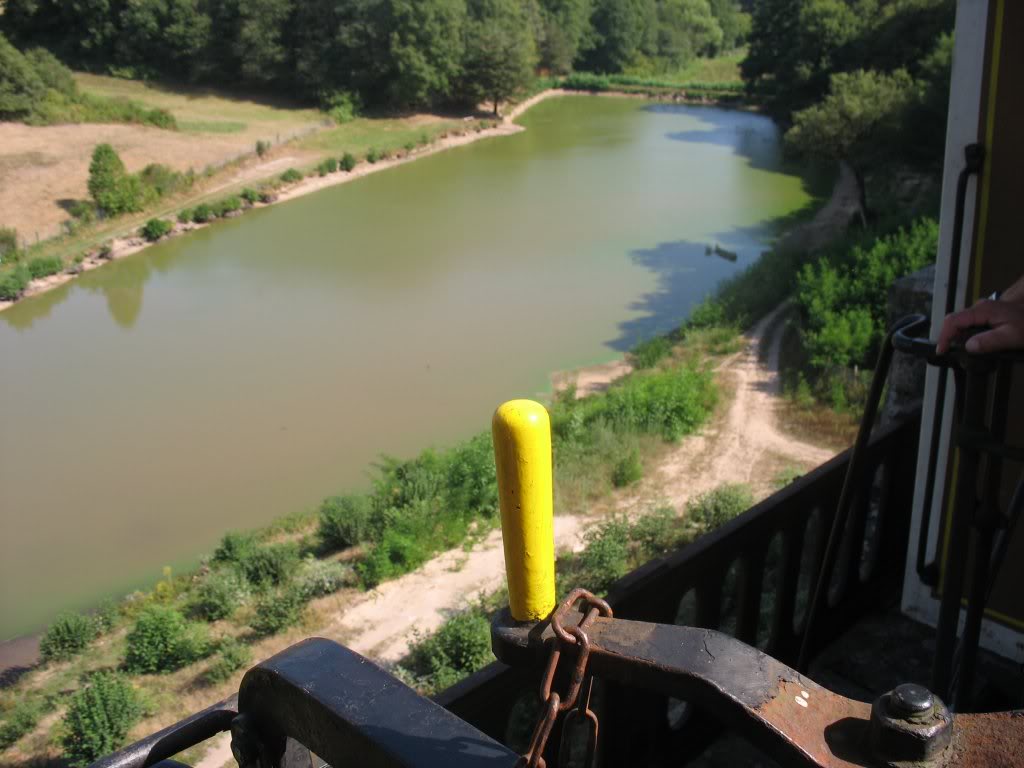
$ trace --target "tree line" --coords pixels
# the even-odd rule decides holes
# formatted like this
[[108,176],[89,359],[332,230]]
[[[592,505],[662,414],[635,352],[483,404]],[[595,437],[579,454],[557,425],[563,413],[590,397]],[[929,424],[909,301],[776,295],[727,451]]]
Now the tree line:
[[347,92],[369,106],[416,108],[501,100],[530,80],[537,69],[562,75],[576,68],[600,72],[659,72],[680,68],[697,55],[712,55],[741,44],[751,25],[738,0],[104,0],[71,4],[62,0],[9,0],[0,19],[0,30],[22,49],[42,45],[72,66],[133,77],[254,86],[328,103]]
[[856,174],[864,210],[870,215],[866,178],[874,169],[907,167],[937,175],[942,165],[952,52],[955,0],[756,0],[753,6],[748,55],[741,67],[748,90],[771,114],[790,126],[786,136],[787,146],[800,155],[847,162]]

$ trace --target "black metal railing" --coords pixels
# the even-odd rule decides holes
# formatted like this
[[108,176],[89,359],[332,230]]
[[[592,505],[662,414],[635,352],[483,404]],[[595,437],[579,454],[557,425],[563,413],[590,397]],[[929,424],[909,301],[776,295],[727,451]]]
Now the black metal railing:
[[[699,626],[726,632],[784,662],[796,662],[809,604],[850,458],[846,451],[778,492],[740,516],[675,553],[649,563],[614,583],[607,597],[618,617],[648,622]],[[816,619],[813,653],[840,635],[864,614],[898,595],[903,576],[916,464],[919,421],[918,416],[878,433],[867,446],[864,481],[855,496],[827,593]],[[699,714],[682,703],[608,684],[599,699],[603,751],[608,764],[656,764],[661,756],[671,755],[677,764],[688,753],[701,749],[715,729]],[[521,748],[536,709],[536,673],[529,669],[511,668],[495,663],[437,696],[438,703],[513,749]]]

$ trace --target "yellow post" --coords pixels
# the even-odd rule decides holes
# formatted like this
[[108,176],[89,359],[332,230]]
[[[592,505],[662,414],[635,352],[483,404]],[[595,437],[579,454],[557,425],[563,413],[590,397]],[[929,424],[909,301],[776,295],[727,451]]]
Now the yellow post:
[[516,621],[535,621],[545,619],[555,606],[552,460],[550,422],[547,410],[539,403],[528,400],[515,400],[504,403],[496,411],[491,422],[497,470],[505,560],[511,614]]

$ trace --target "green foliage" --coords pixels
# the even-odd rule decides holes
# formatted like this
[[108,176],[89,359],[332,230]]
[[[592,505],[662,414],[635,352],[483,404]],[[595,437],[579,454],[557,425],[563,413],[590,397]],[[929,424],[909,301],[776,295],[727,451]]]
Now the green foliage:
[[255,146],[255,150],[258,157],[263,158],[270,149],[272,145],[268,142],[263,140],[257,140]]
[[216,657],[205,674],[204,679],[207,684],[217,684],[225,682],[231,678],[237,671],[247,667],[251,663],[252,653],[248,646],[231,637],[220,642]]
[[268,593],[262,597],[256,602],[254,615],[251,620],[250,625],[257,635],[264,636],[272,635],[297,624],[301,621],[305,605],[305,601],[297,589],[290,588]]
[[14,253],[18,250],[17,230],[13,228],[0,226],[0,260]]
[[99,672],[89,678],[86,685],[71,696],[62,724],[62,735],[61,740],[65,756],[72,767],[82,768],[103,756],[111,753],[125,744],[129,730],[141,718],[143,711],[138,695],[129,681],[119,674],[108,672]]
[[133,628],[127,636],[124,667],[127,671],[137,674],[164,673],[174,671],[207,655],[211,646],[201,625],[189,624],[181,613],[172,608],[155,604],[147,607],[140,613]]
[[637,483],[643,476],[643,468],[638,452],[633,450],[620,459],[615,465],[612,476],[612,483],[617,488],[621,488]]
[[317,559],[310,554],[303,561],[295,578],[295,588],[302,599],[309,600],[334,593],[353,580],[353,575],[351,567],[337,562]]
[[70,69],[62,64],[52,53],[42,48],[36,48],[25,52],[25,59],[31,65],[46,87],[54,90],[68,97],[77,97],[77,87]]
[[666,336],[657,336],[637,344],[630,352],[630,358],[635,369],[643,369],[652,368],[671,353],[672,347],[671,341]]
[[338,171],[338,162],[336,158],[331,157],[322,161],[317,167],[317,173],[322,177]]
[[605,592],[612,583],[626,574],[629,569],[629,523],[624,519],[613,519],[602,523],[589,530],[584,536],[585,548],[578,556],[579,582],[592,590]]
[[727,323],[725,305],[713,296],[708,296],[692,308],[684,325],[684,329],[705,329],[723,325]]
[[140,210],[144,202],[141,182],[138,177],[128,174],[118,154],[110,144],[98,144],[94,150],[89,170],[88,188],[91,196],[101,210],[110,217]]
[[371,535],[372,506],[369,498],[361,495],[329,497],[322,502],[319,513],[318,535],[322,545],[329,550],[343,549],[366,541]]
[[189,223],[193,221],[194,217],[194,209],[189,208],[185,208],[178,212],[177,217],[176,217],[179,223]]
[[360,109],[359,100],[357,96],[347,91],[336,91],[321,97],[321,107],[336,124],[342,124],[350,122],[358,116]]
[[339,163],[340,169],[345,172],[350,172],[357,166],[357,160],[353,154],[347,151],[342,157]]
[[492,102],[494,114],[498,113],[498,105],[526,86],[532,77],[537,58],[536,47],[524,6],[515,0],[491,0],[477,6],[468,23],[463,64],[463,70],[466,82],[462,90],[464,96],[474,102],[487,101]]
[[490,621],[481,609],[472,609],[454,615],[445,621],[435,634],[419,639],[411,646],[409,656],[401,662],[401,667],[413,675],[424,694],[432,695],[450,686],[493,661],[490,636]]
[[206,203],[201,203],[192,210],[192,222],[199,224],[206,223],[212,220],[216,215],[211,205]]
[[241,199],[250,205],[253,205],[260,200],[260,193],[251,188],[244,188],[239,195]]
[[675,511],[670,507],[660,507],[652,512],[642,515],[631,525],[629,533],[629,540],[638,545],[640,559],[645,560],[665,553],[672,550],[679,544],[680,538]]
[[223,218],[234,212],[241,210],[242,206],[242,201],[240,197],[236,196],[231,196],[215,202],[211,206],[213,215],[219,218]]
[[140,175],[140,180],[144,187],[152,191],[155,197],[164,197],[191,187],[194,182],[194,177],[191,171],[186,174],[180,173],[165,165],[159,164],[150,164],[144,168]]
[[248,582],[258,588],[283,585],[289,580],[299,566],[299,552],[297,544],[292,541],[275,544],[255,546],[246,553],[239,565]]
[[30,260],[27,265],[30,274],[33,279],[38,279],[59,273],[63,267],[62,259],[56,256],[51,257],[36,257]]
[[214,621],[230,617],[249,597],[249,587],[242,575],[234,568],[218,568],[208,573],[192,591],[189,606],[190,614],[207,621]]
[[894,280],[935,261],[938,244],[938,225],[934,220],[923,219],[893,234],[847,248],[838,247],[830,258],[805,265],[799,273],[797,281],[797,299],[803,318],[804,342],[811,365],[819,369],[854,366],[871,366],[886,331],[886,305],[888,290]]
[[95,622],[90,618],[77,613],[61,613],[49,626],[40,640],[40,656],[47,661],[61,661],[70,659],[84,650],[97,637],[97,627]]
[[291,183],[299,181],[304,178],[303,174],[295,168],[289,168],[280,177],[282,182],[287,183]]
[[686,520],[704,532],[713,530],[748,510],[754,503],[753,496],[749,487],[743,484],[725,484],[686,503]]
[[26,288],[31,277],[28,268],[23,264],[19,264],[13,269],[0,274],[0,300],[11,301],[18,299]]
[[31,63],[0,34],[0,120],[18,120],[26,118],[34,112],[45,97],[47,90],[46,85]]
[[380,160],[382,156],[380,151],[376,147],[371,147],[366,155],[366,159],[370,164],[374,164]]
[[163,219],[153,218],[148,221],[142,228],[142,234],[149,242],[155,242],[170,233],[173,228],[172,222]]
[[33,730],[44,713],[44,709],[40,702],[33,700],[21,700],[11,709],[7,712],[4,719],[0,724],[0,753],[12,746],[20,739]]

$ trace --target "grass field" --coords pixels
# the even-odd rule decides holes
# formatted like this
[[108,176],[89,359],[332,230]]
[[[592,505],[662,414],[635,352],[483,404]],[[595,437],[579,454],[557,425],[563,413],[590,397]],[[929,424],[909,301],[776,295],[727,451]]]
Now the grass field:
[[463,130],[477,123],[456,119],[448,119],[430,115],[416,115],[402,118],[358,118],[348,123],[316,133],[297,142],[298,148],[334,155],[350,152],[359,158],[365,156],[370,149],[391,152],[407,146],[430,143],[442,133],[458,130]]
[[697,58],[684,68],[675,72],[659,76],[659,79],[680,83],[696,82],[709,83],[731,84],[743,82],[740,75],[740,64],[747,54],[746,48],[741,48],[719,57],[713,58]]

